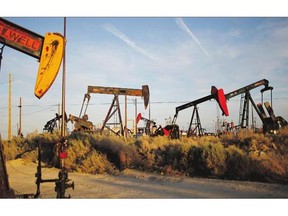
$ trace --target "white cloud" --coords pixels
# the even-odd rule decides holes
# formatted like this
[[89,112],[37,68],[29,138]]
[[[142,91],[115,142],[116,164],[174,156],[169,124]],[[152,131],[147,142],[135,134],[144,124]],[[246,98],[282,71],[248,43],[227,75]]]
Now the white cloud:
[[209,57],[210,56],[208,52],[204,47],[200,41],[192,32],[187,26],[184,22],[182,18],[177,18],[176,21],[176,23],[180,29],[187,33],[196,43],[201,49],[204,53],[205,55]]
[[138,45],[133,41],[130,39],[123,33],[115,27],[111,25],[103,25],[104,29],[109,32],[111,33],[123,41],[129,46],[139,53],[147,57],[152,60],[155,60],[155,58],[152,54],[148,52],[143,48]]

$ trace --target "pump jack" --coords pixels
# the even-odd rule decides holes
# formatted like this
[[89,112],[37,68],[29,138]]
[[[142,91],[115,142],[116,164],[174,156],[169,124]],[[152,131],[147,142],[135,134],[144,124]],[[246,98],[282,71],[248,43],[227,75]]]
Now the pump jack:
[[146,134],[150,136],[153,136],[155,133],[157,126],[156,127],[156,122],[151,120],[144,117],[143,117],[141,113],[140,112],[137,116],[136,120],[136,124],[138,124],[140,120],[144,121],[146,123],[145,128],[145,132],[144,130],[145,134]]
[[[176,113],[173,120],[173,124],[174,126],[178,115],[178,112],[185,109],[193,106],[194,107],[188,131],[187,136],[191,136],[197,129],[198,131],[198,135],[203,135],[203,131],[201,125],[197,105],[208,100],[215,99],[218,103],[222,111],[223,115],[228,116],[229,114],[227,106],[226,101],[232,98],[241,94],[244,95],[243,98],[244,100],[242,110],[240,109],[241,120],[240,124],[242,128],[246,128],[248,126],[249,112],[249,103],[250,101],[260,118],[263,124],[263,131],[264,133],[276,131],[279,129],[279,126],[284,127],[288,125],[288,123],[285,119],[280,116],[276,117],[272,108],[269,102],[265,102],[264,104],[269,116],[267,116],[262,106],[263,102],[263,93],[270,90],[271,92],[271,104],[272,102],[272,93],[273,87],[269,86],[269,80],[263,79],[243,87],[224,95],[224,91],[221,89],[218,90],[216,87],[212,86],[211,91],[211,95],[207,96],[185,104],[180,106],[176,107]],[[261,102],[256,105],[250,93],[251,90],[260,86],[264,84],[264,88],[261,91]],[[191,127],[195,114],[196,118],[195,128],[191,131]]]
[[[53,133],[54,129],[57,128],[57,120],[59,123],[62,118],[62,115],[60,115],[57,113],[55,113],[56,117],[48,121],[47,122],[44,127],[43,130],[44,131],[46,131],[50,133]],[[65,122],[67,122],[67,116],[65,112]]]
[[[248,127],[249,115],[249,102],[250,102],[260,118],[263,124],[263,132],[265,133],[270,132],[274,132],[278,130],[279,130],[279,126],[284,127],[288,125],[287,121],[283,118],[280,116],[276,117],[272,108],[272,107],[269,102],[265,102],[264,105],[268,113],[268,115],[267,116],[263,108],[263,93],[270,90],[271,92],[271,105],[272,103],[272,93],[273,87],[269,85],[269,81],[265,79],[263,79],[258,81],[244,87],[240,88],[225,95],[226,99],[228,100],[231,98],[241,94],[245,96],[241,96],[244,100],[242,110],[240,107],[240,125],[243,129],[244,128]],[[261,94],[261,102],[256,105],[250,93],[251,90],[260,86],[264,84],[264,88],[260,90]]]
[[164,136],[169,137],[173,139],[179,139],[180,134],[179,130],[179,126],[175,124],[176,125],[169,125],[169,124],[164,127],[163,128],[160,124],[157,129],[157,127],[156,122],[143,117],[142,117],[141,113],[139,113],[136,120],[136,124],[138,124],[140,120],[144,121],[146,123],[145,128],[145,134],[152,137],[159,136]]
[[[114,95],[114,98],[106,116],[100,131],[102,135],[104,128],[106,128],[115,134],[124,136],[124,129],[121,116],[119,100],[119,95],[132,96],[140,96],[144,98],[144,108],[146,109],[149,103],[149,89],[148,85],[143,85],[141,89],[120,88],[116,87],[91,86],[88,86],[87,91],[86,95],[85,93],[79,116],[80,119],[82,114],[82,113],[85,102],[86,102],[86,105],[83,116],[86,114],[87,108],[91,97],[90,95],[91,93],[100,94],[110,94]],[[107,123],[116,112],[118,113],[119,121],[120,122],[114,123]],[[120,125],[120,134],[119,133],[114,131],[107,126],[109,125]]]
[[[174,116],[172,123],[173,127],[172,128],[172,133],[175,129],[175,125],[178,115],[179,111],[186,109],[190,107],[193,107],[192,117],[191,118],[187,135],[188,138],[194,134],[198,135],[201,136],[203,135],[203,130],[201,126],[200,118],[197,105],[206,101],[213,99],[215,99],[219,105],[223,113],[223,115],[228,116],[229,114],[223,89],[219,89],[219,91],[215,86],[211,86],[211,94],[209,95],[185,104],[180,106],[176,107],[176,113]],[[193,122],[196,115],[196,121],[194,129],[192,131],[192,128]],[[198,134],[197,134],[197,130],[198,130]]]
[[[31,31],[9,21],[2,18],[0,18],[0,43],[4,45],[0,49],[0,70],[1,68],[1,62],[2,58],[3,50],[6,45],[12,48],[28,55],[37,59],[39,62],[38,72],[34,89],[34,95],[39,99],[41,99],[49,89],[53,83],[59,71],[60,66],[64,55],[65,45],[65,29],[63,37],[60,33],[53,33],[49,32],[45,34],[45,37]],[[68,177],[68,171],[63,169],[59,173],[59,179],[55,182],[56,186],[57,198],[65,198],[65,189],[67,189],[66,181]],[[66,145],[62,142],[60,153],[66,152]],[[5,166],[5,161],[0,160],[1,165]],[[60,136],[62,136],[61,142],[64,141],[64,133]],[[3,153],[2,148],[0,150],[1,155]],[[0,196],[2,196],[2,191],[0,191]],[[62,102],[62,107],[66,107],[63,104]],[[54,119],[51,123],[55,123]],[[63,89],[62,90],[62,97],[63,95]],[[64,158],[60,159],[63,161]],[[6,176],[8,180],[7,173]],[[64,112],[61,113],[64,115]],[[63,111],[66,109],[62,109]]]

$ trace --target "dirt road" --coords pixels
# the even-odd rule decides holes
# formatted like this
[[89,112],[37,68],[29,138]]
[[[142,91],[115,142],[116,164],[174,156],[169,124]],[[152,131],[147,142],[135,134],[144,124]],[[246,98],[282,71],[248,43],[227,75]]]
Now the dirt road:
[[[254,182],[227,181],[221,180],[197,178],[179,177],[170,177],[152,173],[136,171],[137,170],[128,169],[121,173],[113,175],[102,174],[92,175],[76,173],[69,173],[69,178],[75,182],[75,190],[68,189],[66,195],[70,194],[72,199],[83,198],[94,199],[119,198],[128,198],[132,199],[137,198],[150,199],[159,198],[157,199],[176,198],[288,198],[288,186],[279,184],[270,184]],[[35,193],[36,191],[35,176],[37,163],[25,164],[20,160],[6,162],[9,178],[10,187],[18,194]],[[41,186],[41,198],[55,198],[56,194],[54,190],[55,183],[43,183]],[[52,168],[47,168],[42,171],[42,179],[55,179],[58,175],[58,169]]]

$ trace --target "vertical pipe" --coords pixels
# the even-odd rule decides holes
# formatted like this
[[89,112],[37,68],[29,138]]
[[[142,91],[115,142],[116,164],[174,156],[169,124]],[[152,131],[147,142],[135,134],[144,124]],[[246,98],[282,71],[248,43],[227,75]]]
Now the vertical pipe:
[[150,110],[151,104],[150,106],[151,102],[149,100],[149,106],[148,104],[149,108],[149,122],[151,119],[151,108]]
[[124,137],[127,137],[127,133],[128,129],[127,124],[127,95],[125,95],[125,117],[124,122],[125,120],[124,133]]
[[119,95],[115,95],[116,99],[116,101],[118,113],[120,126],[121,135],[124,136],[123,122],[122,121],[121,113],[119,99]]
[[242,121],[243,125],[245,120],[246,122],[245,128],[248,128],[249,124],[249,99],[250,93],[248,92],[246,92],[245,97],[244,107],[242,119]]
[[0,73],[1,71],[1,65],[3,52],[5,45],[5,43],[0,49]]
[[[135,109],[136,117],[137,119],[137,111],[138,113],[137,104],[137,98],[135,98]],[[135,130],[136,130],[135,133],[137,134],[138,127],[136,121],[136,118],[135,120],[136,127]]]
[[[60,117],[60,103],[58,103],[58,114]],[[58,126],[59,132],[60,130],[60,124],[59,122]],[[59,121],[60,123],[60,120]]]
[[19,107],[19,129],[18,134],[21,138],[22,136],[22,97],[20,97],[20,103],[18,107]]
[[271,108],[273,108],[272,99],[272,88],[271,91]]
[[[63,141],[66,134],[65,133],[65,129],[66,121],[64,115],[65,117],[65,98],[66,76],[66,17],[64,17],[64,43],[63,60],[63,64],[62,81],[62,108],[61,112],[62,116],[61,127],[61,142]],[[65,164],[64,159],[60,159],[61,167],[61,169],[63,169],[65,168]],[[63,144],[65,143],[60,143]]]
[[133,129],[135,136],[137,133],[137,99],[136,97],[134,101],[135,110],[135,114],[134,129]]
[[263,92],[261,90],[261,104],[263,104]]
[[8,140],[11,140],[12,138],[12,131],[11,133],[12,127],[12,107],[11,109],[12,105],[12,80],[11,76],[12,77],[11,73],[9,73],[9,89],[8,104]]
[[251,111],[252,125],[252,130],[254,131],[255,128],[254,123],[254,117],[253,106],[251,103]]
[[63,67],[62,84],[62,119],[61,132],[61,136],[62,138],[65,137],[65,124],[66,124],[64,116],[65,116],[65,89],[66,81],[65,83],[66,77],[66,17],[64,17],[64,44],[63,61]]

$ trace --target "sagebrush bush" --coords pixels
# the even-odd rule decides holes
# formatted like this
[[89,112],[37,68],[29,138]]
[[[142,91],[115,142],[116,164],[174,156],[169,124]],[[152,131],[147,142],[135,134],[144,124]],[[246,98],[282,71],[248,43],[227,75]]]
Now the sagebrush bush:
[[[288,128],[281,128],[277,134],[259,134],[255,133],[250,130],[242,130],[238,133],[230,133],[217,137],[212,136],[175,139],[171,140],[164,136],[153,137],[145,136],[137,138],[128,138],[78,132],[73,133],[68,136],[68,157],[65,161],[65,166],[71,171],[81,172],[94,174],[101,173],[112,173],[118,170],[122,171],[126,168],[131,168],[157,172],[172,175],[179,174],[184,175],[243,180],[273,182],[288,183]],[[10,160],[20,157],[28,161],[36,161],[38,146],[41,142],[42,150],[42,161],[49,164],[56,165],[57,160],[59,165],[59,161],[55,156],[54,146],[60,139],[60,134],[56,132],[52,134],[46,133],[38,134],[34,132],[23,139],[16,137],[9,141],[4,141],[4,150],[6,158]]]
[[225,150],[222,144],[218,143],[210,144],[212,143],[204,143],[198,146],[192,146],[189,153],[188,157],[190,170],[190,175],[211,176],[220,176],[224,174],[226,170],[226,166],[225,162],[226,158]]
[[114,168],[112,164],[108,161],[106,157],[98,153],[94,150],[92,150],[88,155],[80,160],[75,165],[75,170],[79,172],[87,173],[92,174],[109,173],[113,173]]
[[86,143],[86,147],[88,144],[90,148],[92,148],[107,158],[107,160],[117,168],[117,169],[122,170],[128,167],[137,167],[141,165],[142,161],[139,154],[136,149],[135,145],[133,144],[130,138],[128,142],[124,137],[108,136],[103,136],[95,134],[86,134],[81,132],[77,132],[70,136],[70,140],[77,140]]
[[238,180],[249,180],[250,172],[251,174],[251,169],[254,169],[251,166],[252,162],[248,155],[245,152],[234,145],[231,145],[225,149],[226,153],[226,172],[221,176],[224,178]]

